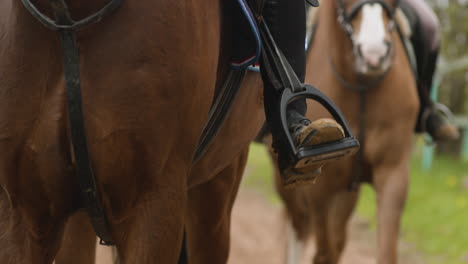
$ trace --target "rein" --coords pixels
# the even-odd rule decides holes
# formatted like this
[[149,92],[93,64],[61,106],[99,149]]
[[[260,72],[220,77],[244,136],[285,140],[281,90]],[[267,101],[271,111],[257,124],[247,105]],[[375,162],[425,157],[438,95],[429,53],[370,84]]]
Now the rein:
[[[361,145],[361,148],[358,155],[359,165],[358,172],[353,175],[349,188],[350,191],[356,191],[358,188],[364,174],[364,155],[366,134],[365,133],[366,122],[365,118],[366,108],[366,99],[367,91],[378,86],[386,77],[391,68],[391,66],[384,72],[378,76],[364,83],[353,84],[346,80],[337,68],[331,57],[329,57],[329,62],[332,68],[333,73],[337,80],[346,88],[359,93],[359,132],[358,139]],[[396,0],[394,5],[390,6],[385,0],[362,0],[352,5],[349,11],[346,10],[345,0],[337,0],[338,6],[338,22],[341,26],[352,44],[353,48],[353,52],[355,57],[360,55],[356,43],[354,35],[355,31],[352,25],[352,21],[357,15],[363,6],[367,4],[378,4],[382,6],[390,20],[386,30],[391,34],[396,27],[395,14],[401,0]],[[395,54],[390,54],[387,56],[392,56]]]

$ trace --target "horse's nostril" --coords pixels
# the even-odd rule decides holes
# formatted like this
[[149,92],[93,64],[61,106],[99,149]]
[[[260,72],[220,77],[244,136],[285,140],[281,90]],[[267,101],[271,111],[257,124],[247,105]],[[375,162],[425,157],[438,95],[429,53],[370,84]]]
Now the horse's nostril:
[[360,56],[364,59],[366,63],[373,67],[378,67],[382,62],[388,54],[389,46],[387,43],[379,43],[381,44],[364,45],[360,45],[359,48],[360,52]]

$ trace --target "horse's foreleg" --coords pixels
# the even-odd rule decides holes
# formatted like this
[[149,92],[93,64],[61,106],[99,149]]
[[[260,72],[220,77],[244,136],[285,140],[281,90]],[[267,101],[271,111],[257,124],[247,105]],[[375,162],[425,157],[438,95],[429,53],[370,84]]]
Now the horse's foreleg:
[[314,232],[316,237],[316,251],[313,262],[315,264],[330,264],[332,260],[331,251],[329,247],[330,241],[330,235],[328,225],[328,212],[327,207],[329,201],[324,200],[321,204],[317,204],[311,209],[313,213]]
[[406,161],[403,164],[397,168],[390,169],[388,168],[380,168],[375,171],[376,178],[375,182],[375,186],[377,194],[377,210],[378,232],[377,236],[378,240],[378,264],[393,264],[397,263],[398,256],[397,254],[400,225],[400,221],[407,195],[409,167]]
[[277,174],[277,187],[285,205],[288,216],[287,219],[287,234],[286,257],[286,263],[291,264],[295,264],[300,263],[303,256],[304,247],[312,231],[312,218],[315,216],[311,214],[311,210],[308,207],[307,198],[313,190],[312,190],[306,186],[299,188],[288,190],[283,189],[279,178],[279,174]]
[[85,211],[76,214],[70,217],[67,223],[64,236],[61,247],[55,259],[55,264],[91,264],[95,262],[96,246],[96,235]]
[[[121,263],[132,264],[174,263],[176,263],[181,249],[183,233],[183,222],[186,198],[186,188],[181,183],[163,186],[152,192],[140,195],[142,199],[130,209],[127,209],[125,215],[118,218],[110,218],[111,226],[115,243],[118,250],[118,255]],[[167,174],[168,178],[172,177],[176,178],[174,174]]]
[[64,218],[52,216],[45,212],[38,212],[31,208],[30,209],[13,207],[6,192],[0,187],[0,263],[17,264],[51,264],[59,247],[61,236],[63,232]]
[[248,150],[247,148],[231,165],[223,170],[210,181],[194,188],[189,193],[189,198],[187,222],[187,240],[189,263],[194,264],[201,264],[210,263],[214,264],[227,262],[229,253],[230,225],[231,212],[246,162]]
[[332,257],[332,261],[329,263],[338,263],[341,255],[345,247],[347,236],[347,228],[348,222],[351,216],[357,202],[359,194],[358,192],[351,192],[346,190],[336,194],[331,202],[328,217],[329,221],[330,243],[329,247],[330,249],[330,254]]
[[294,229],[292,223],[288,221],[287,224],[287,240],[286,259],[286,263],[289,264],[297,264],[301,263],[301,259],[303,255],[304,245],[305,245],[305,241],[300,239],[297,233],[297,230]]

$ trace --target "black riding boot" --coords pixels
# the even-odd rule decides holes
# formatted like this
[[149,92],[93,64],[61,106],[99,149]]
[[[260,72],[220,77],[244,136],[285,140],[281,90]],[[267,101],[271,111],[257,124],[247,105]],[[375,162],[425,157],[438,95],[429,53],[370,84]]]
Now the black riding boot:
[[418,93],[420,101],[420,109],[416,129],[417,132],[427,132],[436,141],[443,141],[454,140],[459,137],[458,129],[450,121],[448,117],[452,114],[448,108],[442,105],[435,104],[432,100],[430,96],[433,85],[433,80],[436,68],[439,52],[438,48],[432,50],[428,43],[428,39],[426,31],[418,22],[411,40],[414,47],[417,61],[418,71]]
[[[263,16],[278,47],[283,53],[295,72],[301,82],[304,82],[305,76],[305,51],[304,47],[305,39],[306,22],[305,3],[303,0],[266,0],[263,12]],[[273,146],[275,150],[279,150],[282,144],[286,144],[281,125],[279,109],[277,107],[280,103],[281,93],[273,87],[264,71],[262,71],[262,77],[264,81],[264,104],[267,122],[273,137]],[[304,125],[308,125],[310,122],[305,116],[307,108],[305,99],[299,99],[289,105],[287,116],[290,127],[300,127]]]
[[[292,67],[301,82],[304,82],[305,76],[305,47],[306,15],[305,0],[266,0],[263,12],[263,16],[278,47],[282,52]],[[283,182],[286,185],[290,185],[304,181],[310,181],[314,179],[316,175],[320,173],[320,169],[323,164],[312,164],[290,168],[287,159],[283,155],[282,151],[289,146],[281,124],[280,112],[279,107],[282,93],[273,87],[262,63],[261,67],[264,84],[264,103],[267,122],[273,137],[273,147],[278,154],[278,167],[282,170]],[[318,120],[311,123],[305,116],[307,108],[305,99],[298,99],[289,104],[286,115],[288,123],[288,127],[295,141],[297,146],[307,146],[320,144],[339,140],[344,138],[343,128],[333,120]],[[302,176],[306,174],[310,176]]]
[[[305,4],[304,0],[266,0],[263,11],[263,15],[269,27],[271,33],[278,47],[283,53],[295,72],[301,82],[304,82],[305,76],[305,49],[304,49],[306,25],[306,17]],[[280,138],[281,128],[278,124],[280,123],[280,115],[277,111],[277,107],[280,99],[280,93],[270,84],[266,74],[262,71],[262,76],[264,80],[265,111],[268,124],[275,140]],[[307,110],[305,99],[300,99],[290,104],[288,112],[288,120],[291,125],[303,122],[307,123],[308,121],[304,116]]]

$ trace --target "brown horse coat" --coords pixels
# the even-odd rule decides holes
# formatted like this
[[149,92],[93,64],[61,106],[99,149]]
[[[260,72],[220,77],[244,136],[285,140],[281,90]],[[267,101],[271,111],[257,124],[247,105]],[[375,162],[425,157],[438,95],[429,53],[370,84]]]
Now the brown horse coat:
[[[175,263],[179,254],[183,230],[186,225],[191,263],[221,263],[227,261],[230,212],[246,160],[249,143],[262,124],[263,116],[260,88],[242,89],[229,118],[207,155],[193,168],[192,158],[217,87],[228,63],[221,54],[221,6],[218,0],[196,1],[169,1],[127,0],[117,13],[78,33],[85,119],[92,164],[117,247],[124,263]],[[80,206],[79,192],[74,178],[65,104],[61,50],[57,34],[44,28],[27,12],[19,0],[3,0],[0,4],[0,263],[51,263],[59,247],[65,222]],[[70,7],[74,17],[86,16],[102,7],[107,1],[73,1]],[[259,83],[259,79],[249,75],[246,81]],[[47,10],[47,1],[40,0],[39,6]]]

